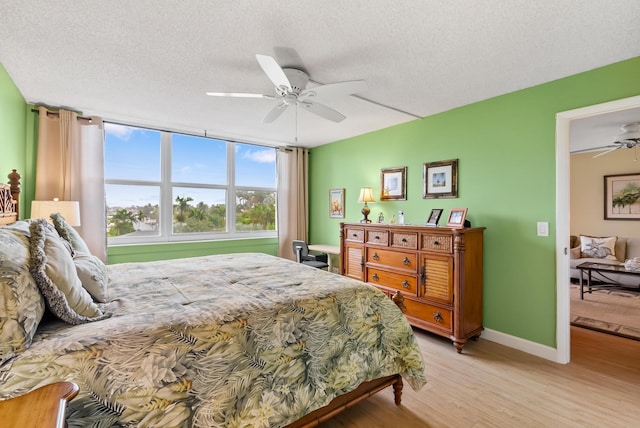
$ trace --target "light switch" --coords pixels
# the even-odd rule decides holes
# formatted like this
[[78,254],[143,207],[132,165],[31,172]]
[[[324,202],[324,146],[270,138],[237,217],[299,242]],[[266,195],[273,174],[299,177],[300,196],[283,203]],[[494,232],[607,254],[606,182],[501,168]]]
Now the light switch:
[[549,237],[549,223],[547,222],[537,222],[537,236]]

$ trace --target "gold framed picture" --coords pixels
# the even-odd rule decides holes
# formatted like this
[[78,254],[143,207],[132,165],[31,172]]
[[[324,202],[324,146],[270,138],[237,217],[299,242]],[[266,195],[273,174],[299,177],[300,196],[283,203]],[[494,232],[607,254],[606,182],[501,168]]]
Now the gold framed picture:
[[345,203],[345,188],[340,188],[336,189],[329,189],[329,218],[345,218],[345,211],[344,207]]
[[403,167],[381,169],[381,190],[380,199],[381,201],[388,200],[406,200],[406,178],[407,166]]

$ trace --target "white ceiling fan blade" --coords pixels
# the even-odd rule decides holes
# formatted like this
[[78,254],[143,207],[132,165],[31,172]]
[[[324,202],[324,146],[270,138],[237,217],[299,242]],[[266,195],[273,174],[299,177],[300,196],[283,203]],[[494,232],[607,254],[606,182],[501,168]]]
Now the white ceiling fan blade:
[[350,95],[367,90],[367,83],[363,80],[355,80],[353,81],[346,81],[327,84],[305,90],[301,95],[307,97],[311,96],[324,97],[334,97]]
[[279,117],[284,111],[287,107],[288,105],[284,103],[279,103],[281,104],[276,105],[273,109],[269,111],[262,121],[264,123],[271,123]]
[[601,156],[605,155],[622,147],[618,146],[616,146],[611,148],[606,151],[600,153],[592,157],[593,158],[597,158]]
[[283,88],[290,91],[292,88],[290,83],[287,77],[282,69],[278,64],[273,57],[265,55],[256,54],[256,57],[261,67],[265,73],[274,84],[278,88]]
[[343,121],[347,117],[335,110],[327,106],[317,102],[307,101],[303,101],[299,103],[299,104],[306,109],[319,116],[328,120],[335,122],[339,122]]
[[251,98],[256,98],[275,99],[275,97],[270,95],[261,94],[245,93],[237,93],[217,92],[206,92],[206,95],[211,96],[228,97]]

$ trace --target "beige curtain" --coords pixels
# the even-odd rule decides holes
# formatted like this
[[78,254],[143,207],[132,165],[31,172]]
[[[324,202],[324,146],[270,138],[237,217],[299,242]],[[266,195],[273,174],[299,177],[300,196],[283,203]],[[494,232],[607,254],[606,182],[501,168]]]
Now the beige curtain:
[[278,149],[277,156],[278,186],[277,215],[278,245],[278,256],[295,260],[295,256],[291,247],[293,239],[308,241],[308,150],[299,148]]
[[79,119],[76,113],[67,110],[51,111],[44,107],[39,107],[39,126],[35,200],[50,200],[54,199],[79,201],[81,224],[76,229],[83,238],[94,255],[106,262],[105,204],[103,162],[104,164],[104,138],[102,118]]

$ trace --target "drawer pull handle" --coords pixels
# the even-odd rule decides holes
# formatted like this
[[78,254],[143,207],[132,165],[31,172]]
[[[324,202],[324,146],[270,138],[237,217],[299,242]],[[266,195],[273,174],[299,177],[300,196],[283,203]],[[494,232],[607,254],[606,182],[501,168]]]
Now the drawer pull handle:
[[410,288],[410,285],[408,281],[406,280],[404,280],[402,284],[403,288],[408,288],[406,289]]
[[380,257],[376,254],[378,253],[374,253],[372,257],[374,261],[375,259],[376,261],[379,260]]
[[434,320],[435,321],[441,323],[439,322],[443,322],[443,317],[442,317],[440,312],[435,312],[433,316]]
[[375,241],[376,240],[380,240],[380,237],[378,236],[374,236]]
[[403,260],[403,264],[405,265],[409,265],[410,263],[410,259],[409,261],[408,257],[405,257]]
[[372,278],[374,281],[378,281],[379,279],[379,275],[378,277],[377,273],[374,273],[372,277]]
[[401,242],[404,243],[408,242],[407,241],[407,239],[406,238],[402,238]]
[[353,233],[352,236],[353,237],[355,238],[359,235],[357,233]]
[[433,242],[434,246],[438,246],[441,244],[437,241],[435,241]]

